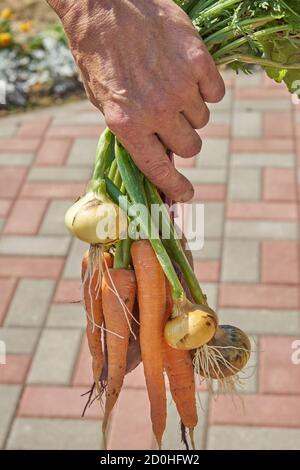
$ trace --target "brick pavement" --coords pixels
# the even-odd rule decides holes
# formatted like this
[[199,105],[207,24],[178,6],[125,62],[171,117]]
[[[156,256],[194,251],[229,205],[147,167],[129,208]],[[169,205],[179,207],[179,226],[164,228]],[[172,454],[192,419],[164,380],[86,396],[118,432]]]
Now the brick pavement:
[[[195,268],[212,305],[218,309],[222,322],[235,323],[252,335],[254,352],[243,392],[245,410],[228,396],[222,396],[216,402],[201,390],[199,407],[200,423],[196,435],[198,449],[249,448],[289,448],[300,449],[300,365],[292,365],[291,358],[293,340],[300,340],[299,259],[300,181],[300,108],[293,105],[285,90],[259,75],[238,78],[226,73],[227,93],[224,102],[212,106],[211,124],[201,132],[204,142],[201,156],[190,160],[175,159],[182,170],[195,184],[195,201],[205,203],[205,248],[195,253]],[[79,266],[84,244],[70,239],[63,226],[63,215],[70,202],[81,193],[90,174],[98,136],[104,126],[103,119],[86,101],[0,119],[0,226],[2,231],[0,245],[0,340],[5,341],[7,349],[7,365],[0,367],[0,448],[12,449],[99,448],[99,419],[103,413],[96,402],[83,421],[80,416],[85,400],[81,396],[91,385],[90,362],[84,333],[83,307],[76,303],[80,298]],[[154,448],[142,370],[139,368],[128,377],[110,426],[109,445],[112,449],[135,449]],[[174,407],[169,396],[168,428],[164,443],[166,449],[180,448],[179,427]]]

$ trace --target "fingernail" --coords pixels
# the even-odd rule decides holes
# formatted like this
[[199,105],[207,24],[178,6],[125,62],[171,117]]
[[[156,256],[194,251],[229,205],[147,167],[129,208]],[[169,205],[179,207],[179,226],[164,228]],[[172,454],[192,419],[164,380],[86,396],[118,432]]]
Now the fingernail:
[[181,196],[180,202],[185,202],[189,201],[193,198],[194,194],[194,190],[193,186],[190,186],[188,190],[184,192]]

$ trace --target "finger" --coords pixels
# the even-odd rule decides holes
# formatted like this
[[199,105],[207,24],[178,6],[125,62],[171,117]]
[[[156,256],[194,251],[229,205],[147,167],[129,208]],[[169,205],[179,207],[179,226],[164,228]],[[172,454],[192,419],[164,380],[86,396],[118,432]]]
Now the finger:
[[147,136],[140,136],[140,139],[135,139],[134,143],[125,140],[120,138],[121,142],[131,155],[136,164],[143,173],[160,189],[169,197],[176,202],[185,202],[189,200],[193,197],[194,192],[192,184],[181,174],[177,171],[171,161],[170,161],[162,144],[155,134]]
[[218,70],[211,56],[208,52],[204,51],[202,55],[198,60],[196,67],[196,74],[199,86],[200,94],[202,96],[203,100],[209,103],[216,103],[222,100],[225,94],[225,85],[223,79]]
[[192,101],[190,105],[186,107],[183,111],[184,116],[194,129],[200,129],[204,127],[208,124],[210,116],[210,112],[206,104],[202,99],[199,93],[199,90],[197,90],[197,97]]
[[202,145],[202,141],[197,133],[182,113],[178,113],[168,120],[165,120],[157,132],[161,140],[165,145],[169,149],[178,155],[184,158],[189,158],[194,156],[200,152]]

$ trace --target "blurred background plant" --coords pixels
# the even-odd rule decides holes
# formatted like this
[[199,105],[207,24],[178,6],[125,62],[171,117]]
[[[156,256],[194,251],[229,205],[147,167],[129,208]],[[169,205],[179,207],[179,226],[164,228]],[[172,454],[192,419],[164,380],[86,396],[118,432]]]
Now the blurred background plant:
[[[69,50],[68,43],[61,24],[55,21],[55,17],[45,2],[27,1],[17,2],[11,1],[0,2],[0,80],[5,81],[7,93],[5,111],[41,105],[47,105],[69,97],[82,96],[83,90],[73,58]],[[15,6],[17,10],[13,10],[11,6]]]

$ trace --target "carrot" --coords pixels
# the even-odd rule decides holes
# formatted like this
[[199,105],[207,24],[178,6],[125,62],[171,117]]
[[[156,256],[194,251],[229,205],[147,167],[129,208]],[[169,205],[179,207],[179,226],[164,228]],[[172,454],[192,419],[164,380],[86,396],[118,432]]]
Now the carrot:
[[[198,421],[195,395],[196,391],[195,386],[194,370],[191,356],[189,351],[175,349],[169,346],[163,338],[162,346],[162,350],[164,366],[168,377],[170,387],[170,391],[183,425],[189,429],[191,440],[194,449],[193,430]],[[168,281],[166,284],[166,293],[167,303],[165,315],[165,322],[168,319],[172,311],[173,301],[172,303],[171,289]]]
[[166,424],[166,392],[163,371],[162,346],[163,322],[163,318],[166,306],[166,299],[165,276],[154,251],[148,241],[143,240],[134,242],[131,248],[132,259],[136,275],[138,291],[138,298],[140,318],[140,338],[141,352],[148,394],[150,403],[151,417],[153,431],[159,447],[161,447],[161,443]]
[[[99,287],[99,270],[97,267],[91,279],[91,274],[87,274],[89,254],[88,250],[83,257],[82,262],[82,271],[81,275],[82,279],[84,294],[84,301],[87,318],[86,332],[87,336],[88,344],[92,359],[92,368],[94,381],[99,394],[100,392],[99,383],[103,366],[104,356],[103,358],[102,343],[102,334],[101,327],[103,323],[103,317],[101,293],[100,291],[101,285]],[[104,253],[103,255],[105,259],[102,263],[102,268],[104,272],[107,266],[112,266],[113,260],[112,256],[108,253]]]
[[110,414],[117,400],[122,387],[126,371],[127,353],[131,328],[132,318],[129,312],[133,311],[136,293],[136,281],[134,272],[127,269],[111,269],[103,276],[102,289],[102,295],[103,311],[105,326],[107,330],[106,339],[108,359],[108,371],[105,410],[102,427],[104,438]]

